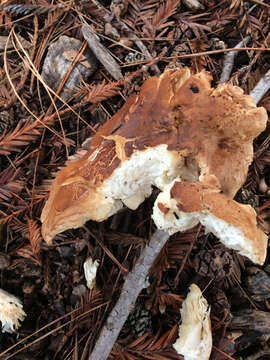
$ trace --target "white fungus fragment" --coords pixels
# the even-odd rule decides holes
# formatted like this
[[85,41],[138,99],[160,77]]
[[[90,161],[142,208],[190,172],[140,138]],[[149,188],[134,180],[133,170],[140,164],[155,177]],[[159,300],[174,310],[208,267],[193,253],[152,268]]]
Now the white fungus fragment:
[[26,314],[23,309],[23,306],[20,300],[16,297],[1,289],[0,290],[0,320],[2,324],[2,332],[6,332],[11,333],[15,332],[20,326],[20,321],[23,321],[26,316]]
[[179,328],[179,337],[173,345],[178,354],[183,355],[185,360],[208,360],[210,356],[212,347],[212,338],[210,316],[210,308],[206,300],[202,295],[201,291],[197,285],[193,284],[189,287],[189,292],[185,300],[182,305],[181,314],[182,322]]
[[95,282],[97,269],[99,265],[98,259],[93,262],[93,261],[91,257],[88,257],[86,261],[84,263],[84,272],[88,288],[91,289],[95,286]]

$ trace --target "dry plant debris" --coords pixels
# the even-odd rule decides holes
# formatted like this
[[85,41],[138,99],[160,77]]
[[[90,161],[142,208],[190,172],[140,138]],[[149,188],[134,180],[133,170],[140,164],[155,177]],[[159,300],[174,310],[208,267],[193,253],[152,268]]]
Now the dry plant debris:
[[[83,46],[83,43],[77,39],[65,36],[62,36],[49,47],[42,69],[41,76],[47,85],[56,92],[69,69],[78,55]],[[73,92],[77,90],[82,81],[87,81],[91,75],[96,71],[96,59],[89,49],[83,52],[76,63],[73,65],[74,67],[71,71],[59,95],[65,102],[73,96]]]
[[[262,80],[255,102],[270,111],[270,98],[268,89],[270,14],[267,1],[211,0],[187,1],[171,0],[97,1],[58,1],[28,0],[20,1],[6,0],[0,2],[0,172],[0,253],[1,287],[21,299],[27,316],[16,333],[1,334],[0,357],[4,359],[87,359],[110,312],[119,297],[126,274],[130,272],[155,230],[155,226],[151,218],[152,208],[160,190],[155,188],[150,196],[135,211],[125,208],[102,223],[88,222],[86,228],[70,230],[55,236],[54,244],[49,247],[42,240],[40,217],[53,178],[71,156],[78,159],[88,151],[91,141],[102,125],[120,109],[132,93],[136,94],[147,79],[163,73],[165,69],[188,67],[193,75],[201,71],[211,72],[213,89],[219,84],[226,53],[236,52],[229,81],[253,96],[252,90]],[[131,316],[126,321],[110,354],[110,359],[140,360],[183,359],[171,346],[176,340],[180,317],[179,310],[191,283],[197,283],[211,307],[213,342],[212,357],[217,360],[246,358],[254,359],[267,351],[267,340],[258,332],[269,328],[269,299],[265,288],[261,291],[261,281],[269,282],[269,257],[260,271],[248,272],[251,264],[247,259],[223,246],[212,233],[204,234],[204,226],[198,226],[185,232],[172,235],[162,249],[149,273],[149,287],[140,293]],[[77,63],[84,63],[84,56],[65,53],[71,62],[58,88],[50,90],[40,75],[50,46],[63,36],[80,41],[83,51],[89,48],[82,33],[82,25],[90,26],[104,51],[113,57],[120,68],[123,78],[116,81],[99,59],[96,71],[85,81],[80,77],[68,103],[62,103],[58,97]],[[254,140],[254,159],[248,168],[247,179],[236,194],[234,201],[251,205],[257,213],[258,224],[266,230],[270,228],[270,203],[268,190],[261,191],[260,184],[265,181],[264,190],[270,186],[270,154],[269,121],[266,130]],[[95,288],[87,290],[83,269],[84,261],[89,257],[99,260]],[[240,327],[242,335],[233,341],[230,337],[231,312],[236,319],[233,325]],[[260,317],[245,315],[239,320],[239,310],[261,311]],[[233,48],[247,37],[251,38],[241,50]],[[228,173],[232,174],[237,170],[229,167]]]
[[[236,55],[237,57],[237,53],[236,51],[232,51],[227,53],[224,58],[224,62],[222,72],[220,78],[220,83],[223,83],[229,80],[230,78],[233,67],[234,65]],[[250,37],[248,36],[244,39],[234,47],[234,49],[243,48],[243,46],[247,45],[247,44],[250,39]]]
[[94,33],[90,27],[91,26],[83,25],[82,28],[82,33],[89,46],[97,58],[104,66],[112,76],[115,80],[119,80],[123,77],[121,71],[120,67],[116,61],[114,59],[103,46],[100,42],[98,36]]
[[149,285],[147,279],[148,272],[158,254],[169,238],[169,234],[163,231],[157,230],[153,235],[148,245],[145,247],[135,265],[133,270],[129,273],[122,288],[120,297],[117,302],[106,321],[106,323],[101,332],[93,350],[88,360],[103,360],[107,359],[116,340],[126,320],[129,313],[132,309],[140,292]]

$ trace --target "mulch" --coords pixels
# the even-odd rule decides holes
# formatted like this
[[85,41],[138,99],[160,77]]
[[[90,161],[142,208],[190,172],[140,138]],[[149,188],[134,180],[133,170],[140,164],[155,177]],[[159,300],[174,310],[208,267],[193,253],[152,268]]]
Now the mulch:
[[[270,68],[270,6],[268,1],[214,0],[179,0],[45,1],[2,1],[0,5],[0,273],[0,287],[21,299],[27,316],[16,334],[0,333],[0,359],[87,359],[107,316],[118,298],[127,273],[133,266],[155,229],[151,216],[153,204],[158,193],[156,188],[150,197],[135,211],[125,209],[102,223],[88,222],[85,227],[58,234],[50,246],[45,243],[41,235],[40,215],[49,192],[49,187],[57,171],[64,166],[69,157],[77,157],[87,149],[87,141],[125,102],[129,95],[139,90],[143,82],[151,76],[160,75],[166,67],[188,66],[194,74],[204,69],[212,74],[214,86],[218,84],[223,68],[226,51],[249,35],[248,50],[239,51],[235,58],[229,81],[243,89],[247,95]],[[211,307],[213,342],[212,359],[270,359],[270,266],[268,257],[261,268],[235,252],[227,249],[211,233],[206,235],[200,226],[185,233],[173,235],[164,247],[150,272],[148,288],[142,291],[122,330],[109,358],[126,360],[149,359],[182,359],[171,346],[178,336],[181,304],[191,283],[197,283]],[[257,211],[259,224],[266,233],[270,233],[270,142],[268,121],[267,129],[254,141],[254,160],[250,167],[246,182],[235,197],[240,202],[250,204]],[[81,49],[64,51],[62,61],[70,64],[60,80],[45,84],[42,73],[49,47],[64,35],[81,41]],[[100,260],[95,289],[88,290],[84,276],[83,265],[88,256]],[[79,62],[95,69],[84,78],[78,76],[71,92],[65,88],[68,79]],[[99,52],[92,48],[93,61],[89,66],[86,53],[88,46],[82,30],[82,24],[90,24]],[[270,96],[267,92],[259,104],[270,111]],[[109,55],[115,60],[113,67],[107,66],[111,61]],[[64,102],[60,97],[65,91]]]

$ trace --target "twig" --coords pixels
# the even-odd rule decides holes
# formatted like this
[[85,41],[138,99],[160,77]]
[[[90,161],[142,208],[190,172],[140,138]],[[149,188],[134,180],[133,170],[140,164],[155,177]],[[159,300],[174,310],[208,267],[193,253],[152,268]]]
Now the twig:
[[253,2],[262,6],[264,6],[270,8],[270,5],[263,2],[265,0],[259,1],[261,0],[250,0]]
[[228,354],[224,352],[220,349],[214,346],[213,345],[213,349],[223,356],[225,359],[232,360],[236,360],[236,359],[232,357]]
[[269,69],[266,73],[257,84],[250,93],[249,95],[252,97],[256,105],[257,104],[258,104],[270,87],[270,71]]
[[[111,12],[107,9],[97,0],[92,0],[93,3],[100,9],[107,13],[108,17],[107,21],[111,22],[115,17],[115,19],[122,28],[123,29],[127,32],[128,36],[128,38],[133,39],[138,48],[139,48],[144,55],[146,60],[152,60],[153,58],[147,48],[139,37],[135,34],[133,30],[129,28],[127,24],[126,24],[121,20],[116,17],[113,11]],[[152,66],[156,73],[156,74],[160,74],[161,73],[159,68],[158,68],[157,64],[153,64]]]
[[88,234],[93,237],[96,241],[101,247],[103,250],[111,259],[122,271],[126,272],[129,270],[122,265],[119,262],[109,250],[109,249],[105,248],[107,247],[103,245],[102,241],[100,241],[98,237],[93,234],[86,226],[83,226],[83,227]]
[[[33,60],[36,48],[38,37],[38,23],[37,16],[34,16],[34,21],[33,19],[34,25],[34,34],[32,42],[33,46],[31,50],[30,57],[31,60]],[[23,88],[25,85],[30,69],[30,67],[25,62],[25,67],[22,73],[23,73],[20,82],[16,88],[17,93],[20,93]],[[18,53],[18,50],[16,44],[16,40],[20,47],[24,46],[25,40],[23,43],[23,38],[19,37],[14,32],[15,38],[14,40],[12,40],[14,48]],[[14,103],[17,97],[15,92],[14,92],[5,106],[5,110],[9,109]]]
[[194,237],[190,243],[188,250],[187,250],[185,255],[182,261],[176,276],[174,280],[174,284],[176,288],[179,280],[179,278],[183,270],[187,260],[193,248],[194,244],[198,237],[200,233],[202,227],[200,224],[198,227],[198,230],[195,237]]
[[169,238],[169,233],[159,230],[157,230],[152,237],[148,245],[145,247],[135,265],[133,270],[129,273],[125,281],[120,297],[110,314],[103,328],[92,352],[89,356],[88,360],[106,360],[109,355],[114,344],[127,318],[135,303],[138,296],[142,289],[148,286],[148,283],[146,277],[155,259]]
[[[145,57],[145,59],[153,59],[152,55],[150,53],[147,48],[144,44],[137,36],[124,22],[119,19],[116,19],[123,29],[127,32],[128,38],[133,39],[135,43],[144,55]],[[158,75],[159,73],[160,75],[160,71],[156,63],[155,65],[154,63],[153,67]]]
[[119,80],[124,77],[123,76],[119,65],[109,53],[105,47],[101,44],[98,37],[94,32],[89,25],[82,25],[82,33],[84,38],[87,42],[90,48],[93,52],[98,60],[103,64],[106,69],[111,75],[115,80]]
[[[225,55],[222,73],[220,79],[220,83],[223,83],[229,80],[234,63],[234,62],[236,55],[237,57],[238,51],[233,51],[231,52],[230,52]],[[249,35],[242,40],[242,41],[237,44],[234,48],[235,49],[241,48],[247,44],[250,39]]]

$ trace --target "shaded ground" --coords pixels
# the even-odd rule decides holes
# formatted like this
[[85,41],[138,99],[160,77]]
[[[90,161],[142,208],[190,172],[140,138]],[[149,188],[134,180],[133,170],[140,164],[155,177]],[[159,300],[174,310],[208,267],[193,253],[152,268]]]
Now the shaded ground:
[[[0,334],[0,358],[8,359],[87,359],[89,349],[94,343],[104,320],[120,293],[125,271],[131,269],[146,242],[154,231],[151,214],[157,191],[135,211],[125,210],[102,223],[87,222],[87,227],[65,232],[56,237],[52,246],[46,246],[40,234],[40,214],[48,193],[47,187],[57,170],[64,165],[68,155],[80,154],[85,140],[93,135],[97,128],[121,107],[130,94],[138,91],[144,80],[163,71],[166,66],[188,66],[195,72],[205,69],[211,72],[214,84],[218,83],[223,66],[224,52],[219,50],[233,47],[249,34],[249,48],[269,48],[270,12],[269,2],[232,0],[217,1],[201,0],[197,9],[190,5],[191,1],[166,0],[130,1],[61,1],[56,4],[41,1],[3,1],[0,16],[0,203],[0,251],[1,287],[22,299],[27,317],[17,334]],[[212,359],[268,359],[270,352],[268,347],[270,327],[269,259],[261,269],[235,253],[224,248],[212,234],[204,235],[203,228],[196,228],[189,232],[172,236],[152,268],[149,288],[140,294],[135,308],[125,325],[111,355],[111,359],[181,359],[170,345],[176,340],[180,317],[179,308],[190,284],[194,282],[199,285],[212,308],[211,315],[214,344]],[[88,47],[80,31],[83,21],[91,24],[106,49],[113,55],[120,67],[123,79],[117,80],[114,71],[109,72],[97,61],[97,69],[84,82],[81,78],[65,104],[49,93],[40,77],[49,46],[63,35],[81,40],[81,57],[77,56],[77,51],[67,50],[63,56],[70,62],[69,73],[79,62],[89,68],[84,50]],[[237,196],[238,201],[251,204],[258,212],[261,226],[269,232],[270,160],[269,128],[254,142],[255,154],[246,183]],[[266,51],[249,50],[240,52],[235,61],[230,81],[248,93],[269,68],[270,53]],[[100,261],[95,290],[87,290],[83,272],[83,263],[89,255]],[[270,110],[270,97],[267,93],[260,104]],[[59,95],[68,75],[54,89]],[[15,343],[28,336],[22,345],[12,348]],[[108,253],[109,249],[122,267]],[[250,311],[242,315],[239,310]],[[261,311],[260,316],[255,311]]]

